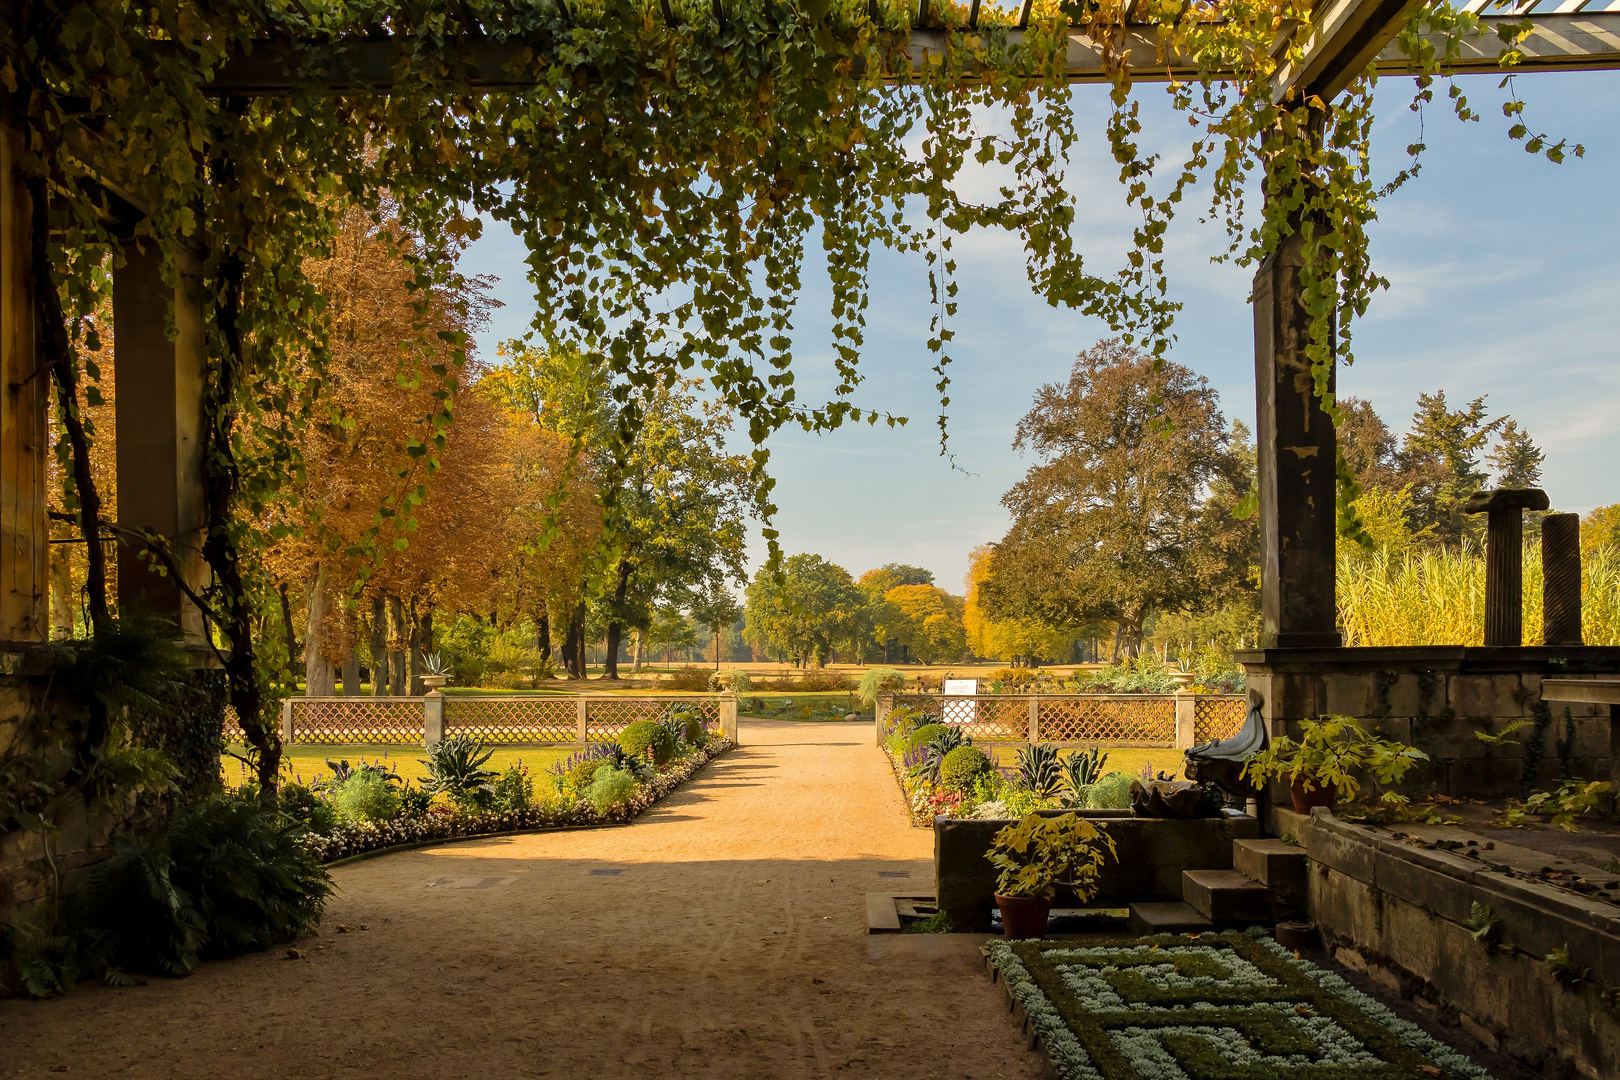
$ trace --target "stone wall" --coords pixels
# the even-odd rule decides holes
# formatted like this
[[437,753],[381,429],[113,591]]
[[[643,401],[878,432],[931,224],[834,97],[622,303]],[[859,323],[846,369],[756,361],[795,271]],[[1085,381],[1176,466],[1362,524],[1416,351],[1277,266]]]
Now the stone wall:
[[[1273,829],[1299,838],[1311,860],[1306,905],[1328,948],[1340,962],[1367,973],[1446,1024],[1463,1027],[1483,1043],[1517,1057],[1549,1080],[1620,1077],[1620,1022],[1604,991],[1620,985],[1620,910],[1603,901],[1487,871],[1480,863],[1449,851],[1415,848],[1384,833],[1349,824],[1321,812],[1310,818],[1277,809]],[[1590,981],[1574,986],[1561,983],[1544,957],[1565,945],[1590,974]],[[1467,921],[1476,900],[1496,913],[1503,948],[1493,949],[1476,939]]]
[[[1477,798],[1521,796],[1526,776],[1536,787],[1554,784],[1564,773],[1583,778],[1609,778],[1611,767],[1609,706],[1541,701],[1541,679],[1620,676],[1620,648],[1481,648],[1456,646],[1335,649],[1272,649],[1238,653],[1251,689],[1261,694],[1263,714],[1273,735],[1297,733],[1299,721],[1327,714],[1348,715],[1376,725],[1389,737],[1422,748],[1433,760],[1427,770],[1415,770],[1403,787]],[[1491,746],[1477,733],[1498,734],[1515,721],[1528,721],[1505,745]]]
[[[74,894],[90,868],[111,855],[114,835],[160,827],[167,817],[170,800],[124,795],[105,807],[77,793],[47,804],[39,813],[52,827],[45,829],[22,827],[9,806],[3,808],[8,818],[0,835],[0,922],[34,917],[45,904]],[[49,785],[59,781],[71,765],[72,747],[82,733],[86,714],[65,692],[56,671],[60,656],[46,646],[0,646],[0,772]],[[204,794],[218,784],[218,754],[225,693],[222,676],[217,671],[193,670],[160,715],[132,722],[140,743],[164,750],[181,767],[182,798]]]

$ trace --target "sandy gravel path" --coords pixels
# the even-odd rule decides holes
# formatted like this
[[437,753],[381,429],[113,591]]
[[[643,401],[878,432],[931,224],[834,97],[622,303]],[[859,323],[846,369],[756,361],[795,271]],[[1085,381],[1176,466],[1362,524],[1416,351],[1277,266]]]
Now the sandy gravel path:
[[[695,780],[629,827],[473,841],[376,858],[334,870],[339,889],[318,938],[303,943],[304,960],[260,954],[206,965],[193,976],[122,991],[97,987],[44,1003],[0,1002],[0,1076],[86,1076],[270,1078],[749,1077],[1011,1078],[1044,1075],[1040,1058],[1024,1049],[991,984],[978,970],[977,941],[963,936],[867,936],[864,894],[908,885],[879,871],[909,871],[919,891],[931,891],[931,833],[908,826],[898,792],[868,725],[743,721],[742,747],[708,766]],[[370,929],[338,934],[338,924]]]

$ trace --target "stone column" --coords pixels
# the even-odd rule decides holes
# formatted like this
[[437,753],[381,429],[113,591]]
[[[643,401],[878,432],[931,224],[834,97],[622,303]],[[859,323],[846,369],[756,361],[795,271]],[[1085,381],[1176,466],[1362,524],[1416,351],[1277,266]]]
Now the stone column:
[[1544,627],[1543,641],[1546,646],[1581,646],[1583,642],[1582,619],[1582,573],[1580,549],[1580,516],[1573,513],[1549,514],[1542,522],[1543,614]]
[[424,696],[424,744],[430,747],[438,744],[444,737],[444,719],[443,715],[444,697],[441,691],[435,688],[428,691]]
[[1195,745],[1196,733],[1196,695],[1189,691],[1180,691],[1175,696],[1175,749],[1182,750],[1190,749]]
[[1028,742],[1032,745],[1040,742],[1039,703],[1039,697],[1031,694],[1027,703],[1027,734]]
[[284,745],[291,744],[294,740],[295,730],[294,715],[293,711],[294,705],[293,699],[289,698],[281,700],[281,738]]
[[1522,646],[1522,535],[1524,510],[1546,510],[1550,504],[1546,493],[1536,489],[1499,489],[1473,493],[1465,505],[1465,512],[1470,514],[1487,513],[1487,536],[1486,549],[1487,569],[1485,609],[1484,646]]
[[723,736],[735,744],[740,744],[738,714],[738,701],[735,693],[722,698],[720,704],[720,719]]
[[45,641],[49,635],[49,593],[47,455],[51,448],[46,426],[50,388],[49,375],[38,371],[31,251],[31,204],[17,160],[22,150],[22,134],[9,127],[0,127],[0,641]]
[[1253,295],[1257,404],[1257,478],[1261,552],[1263,647],[1334,648],[1340,647],[1335,592],[1336,496],[1336,433],[1316,395],[1306,348],[1310,341],[1311,319],[1302,295],[1303,243],[1296,233],[1262,263],[1253,281]]
[[582,745],[586,745],[588,741],[588,701],[583,695],[576,699],[576,735],[578,742]]
[[[167,287],[162,280],[162,257],[154,241],[147,239],[125,243],[125,263],[113,272],[114,358],[118,430],[116,444],[118,523],[151,531],[166,537],[188,584],[199,594],[209,579],[201,548],[206,522],[202,400],[205,348],[198,265],[195,256],[182,247],[175,254],[180,287]],[[143,556],[138,544],[120,543],[117,554],[119,606],[137,601],[179,623],[186,641],[204,642],[202,614],[185,596],[174,579],[159,573],[159,564]],[[176,335],[172,341],[166,331],[172,314]]]

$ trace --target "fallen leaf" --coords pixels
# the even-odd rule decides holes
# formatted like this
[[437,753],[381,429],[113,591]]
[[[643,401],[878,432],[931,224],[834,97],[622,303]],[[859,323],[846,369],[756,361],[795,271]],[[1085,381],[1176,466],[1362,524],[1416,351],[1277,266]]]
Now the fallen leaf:
[[1421,1076],[1435,1078],[1445,1077],[1445,1072],[1436,1066],[1428,1065],[1423,1065],[1418,1067],[1418,1072]]
[[352,932],[353,928],[344,924],[339,924],[336,929],[339,934],[346,934]]
[[289,948],[286,953],[286,958],[294,960],[303,959],[305,955],[302,949],[294,948]]
[[1308,1006],[1303,1004],[1296,1004],[1294,1011],[1300,1016],[1305,1017],[1313,1015],[1312,1009]]

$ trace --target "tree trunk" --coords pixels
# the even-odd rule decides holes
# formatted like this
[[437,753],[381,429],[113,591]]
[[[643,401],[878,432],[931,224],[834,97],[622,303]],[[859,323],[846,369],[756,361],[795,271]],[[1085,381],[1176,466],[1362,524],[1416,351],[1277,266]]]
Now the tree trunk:
[[380,595],[372,599],[369,640],[370,670],[373,696],[384,696],[388,691],[388,660],[386,646],[386,603]]
[[284,640],[286,651],[286,676],[289,681],[296,682],[300,643],[296,636],[287,584],[283,582],[278,585],[278,590]]
[[[616,618],[609,621],[606,633],[606,653],[603,679],[618,680],[618,655],[623,633],[623,623]],[[616,569],[616,578],[613,596],[613,612],[622,612],[632,568],[628,560],[621,558]]]
[[565,665],[574,679],[583,681],[586,677],[584,628],[586,611],[584,603],[580,602],[575,607],[570,618],[564,648]]
[[[552,647],[548,612],[542,611],[538,619],[537,644],[540,666],[543,670],[551,658]],[[538,673],[536,679],[536,688],[538,688]]]
[[644,642],[643,632],[640,628],[634,628],[632,642],[632,674],[638,674],[642,671]]
[[408,642],[410,635],[406,626],[402,602],[398,596],[390,595],[387,600],[389,613],[389,639],[396,647],[390,650],[388,655],[389,683],[389,693],[393,696],[406,696],[408,691],[406,672],[406,651],[404,647]]
[[72,585],[71,557],[67,549],[70,545],[51,545],[50,558],[51,608],[53,629],[52,634],[54,640],[66,640],[74,637],[74,593]]
[[351,645],[343,662],[341,671],[343,687],[341,696],[350,697],[360,696],[361,690],[360,667],[357,643]]
[[416,599],[411,597],[406,613],[408,630],[406,663],[408,676],[408,695],[419,696],[424,692],[420,682],[421,670],[421,641],[420,626],[416,611]]
[[305,671],[305,697],[335,697],[334,674],[332,666],[323,654],[324,624],[330,609],[330,598],[324,566],[318,562],[314,579],[306,590]]

